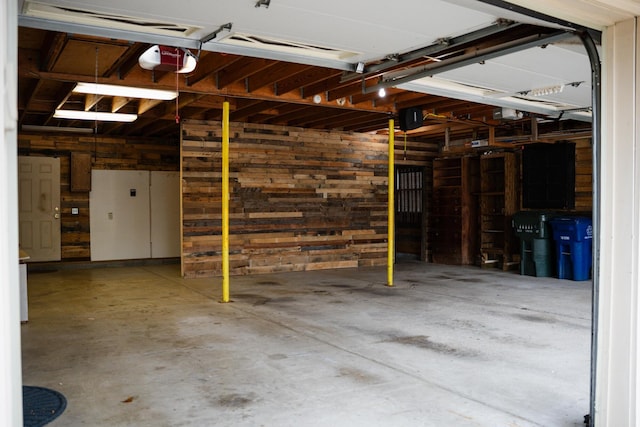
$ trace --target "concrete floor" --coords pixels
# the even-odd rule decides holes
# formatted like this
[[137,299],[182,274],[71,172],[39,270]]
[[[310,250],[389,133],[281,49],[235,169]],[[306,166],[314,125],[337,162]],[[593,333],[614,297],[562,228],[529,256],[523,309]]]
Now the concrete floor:
[[274,274],[231,278],[231,304],[220,304],[220,278],[181,280],[178,265],[32,272],[28,277],[30,312],[29,322],[22,325],[23,384],[50,387],[63,393],[69,401],[66,411],[50,426],[505,426],[581,426],[589,407],[590,283],[520,276],[511,272],[410,262],[397,264],[394,288],[386,288],[386,268]]

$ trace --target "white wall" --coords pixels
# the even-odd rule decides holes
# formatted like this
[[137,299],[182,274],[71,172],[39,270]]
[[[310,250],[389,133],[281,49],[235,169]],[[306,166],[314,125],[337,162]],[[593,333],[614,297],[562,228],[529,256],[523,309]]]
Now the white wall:
[[151,258],[158,258],[181,257],[180,195],[180,187],[179,172],[174,172],[152,171],[150,175],[150,208],[151,230]]
[[596,426],[640,426],[640,418],[637,411],[640,385],[638,369],[638,335],[640,331],[639,307],[640,219],[640,141],[638,116],[640,101],[638,66],[640,58],[638,23],[637,18],[621,22],[607,29],[603,38],[603,102],[601,210],[601,234],[600,285],[596,387],[596,411],[594,419]]
[[[181,252],[180,241],[180,207],[179,174],[174,172],[119,170],[92,170],[92,188],[90,199],[91,259],[95,261],[179,257]],[[135,190],[135,197],[130,193]]]
[[150,258],[149,177],[149,171],[123,170],[92,170],[92,189],[90,193],[90,213],[91,257],[92,261]]
[[15,0],[2,1],[0,9],[0,35],[4,45],[0,51],[0,234],[2,238],[0,249],[0,305],[0,425],[5,426],[22,426],[22,387],[20,325],[19,271],[18,262],[17,161],[17,95],[17,5]]

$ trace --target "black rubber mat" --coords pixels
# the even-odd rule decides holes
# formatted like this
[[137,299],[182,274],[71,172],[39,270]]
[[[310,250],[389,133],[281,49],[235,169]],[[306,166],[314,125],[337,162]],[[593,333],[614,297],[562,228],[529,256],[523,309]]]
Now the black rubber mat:
[[43,426],[49,423],[59,416],[65,410],[67,403],[65,398],[60,392],[42,387],[30,386],[23,386],[23,421],[24,427],[36,427]]

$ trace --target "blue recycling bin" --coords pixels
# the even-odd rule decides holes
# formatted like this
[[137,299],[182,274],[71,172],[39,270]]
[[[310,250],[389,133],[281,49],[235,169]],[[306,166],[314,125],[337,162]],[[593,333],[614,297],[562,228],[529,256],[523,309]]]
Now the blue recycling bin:
[[580,281],[589,280],[592,264],[592,242],[593,236],[592,222],[591,218],[581,217],[558,217],[550,220],[554,240],[556,245],[557,265],[557,273],[559,279],[570,279],[576,281]]

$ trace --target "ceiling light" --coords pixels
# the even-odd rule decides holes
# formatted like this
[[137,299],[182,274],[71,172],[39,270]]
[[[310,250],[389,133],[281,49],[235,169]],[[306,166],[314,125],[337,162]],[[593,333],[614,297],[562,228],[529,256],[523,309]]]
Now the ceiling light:
[[386,96],[386,92],[385,88],[380,88],[378,92],[378,96],[382,98]]
[[79,93],[100,95],[117,96],[131,98],[137,98],[163,100],[174,100],[177,96],[176,91],[123,86],[92,83],[87,83],[79,82],[73,90],[73,92]]
[[135,121],[137,118],[136,114],[113,113],[105,112],[86,111],[78,110],[59,110],[58,108],[55,112],[53,117],[63,119],[87,120],[102,121],[131,122]]
[[53,132],[76,133],[91,133],[95,132],[93,128],[77,127],[62,127],[52,126],[30,125],[25,125],[20,126],[23,131],[48,132]]

